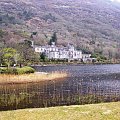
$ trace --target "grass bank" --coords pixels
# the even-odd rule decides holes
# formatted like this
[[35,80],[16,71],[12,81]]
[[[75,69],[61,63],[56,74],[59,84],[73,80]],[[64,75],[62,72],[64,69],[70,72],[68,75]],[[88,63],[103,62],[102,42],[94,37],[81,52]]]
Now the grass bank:
[[46,73],[40,73],[26,74],[18,75],[4,74],[0,74],[0,84],[9,83],[26,83],[37,82],[49,80],[57,80],[58,79],[67,77],[67,73],[59,72],[53,72],[55,73],[50,73],[44,74]]
[[120,102],[116,102],[111,103],[97,104],[84,105],[68,106],[58,107],[52,108],[54,107],[49,108],[31,109],[18,110],[14,111],[10,111],[0,112],[0,120],[120,120]]

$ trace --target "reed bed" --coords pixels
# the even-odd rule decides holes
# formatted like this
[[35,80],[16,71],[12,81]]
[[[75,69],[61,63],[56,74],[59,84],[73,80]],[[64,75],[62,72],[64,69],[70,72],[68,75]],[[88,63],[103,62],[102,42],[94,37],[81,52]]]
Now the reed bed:
[[45,81],[52,80],[56,80],[62,78],[64,78],[68,76],[68,74],[64,72],[63,74],[63,72],[59,72],[47,73],[38,73],[40,72],[36,73],[38,72],[31,74],[16,75],[12,75],[0,74],[0,84],[7,83],[25,83],[36,82]]
[[[113,102],[120,101],[120,95],[119,82],[118,80],[119,76],[114,75],[110,77],[107,75],[101,76],[97,75],[81,77],[72,76],[66,72],[62,72],[44,73],[39,73],[38,71],[38,73],[22,75],[0,75],[0,111],[6,110],[10,110],[28,108],[50,107],[56,106],[71,105],[78,105],[98,103],[105,102]],[[114,81],[106,81],[106,77],[108,79],[112,77]],[[105,88],[104,84],[106,84]],[[100,85],[103,84],[103,86]]]

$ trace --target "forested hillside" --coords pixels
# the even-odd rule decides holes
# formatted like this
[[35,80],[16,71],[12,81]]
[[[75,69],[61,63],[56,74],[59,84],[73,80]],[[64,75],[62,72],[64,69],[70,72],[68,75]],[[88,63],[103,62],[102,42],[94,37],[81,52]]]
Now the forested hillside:
[[[119,58],[120,57],[119,53],[120,43],[120,4],[113,2],[109,0],[0,0],[0,47],[5,45],[10,46],[14,46],[18,43],[26,39],[34,39],[35,43],[40,45],[41,44],[47,44],[55,31],[58,39],[58,44],[66,45],[68,43],[72,43],[79,49],[92,52],[100,53],[106,56],[111,57]],[[34,38],[30,38],[32,33],[37,33]]]

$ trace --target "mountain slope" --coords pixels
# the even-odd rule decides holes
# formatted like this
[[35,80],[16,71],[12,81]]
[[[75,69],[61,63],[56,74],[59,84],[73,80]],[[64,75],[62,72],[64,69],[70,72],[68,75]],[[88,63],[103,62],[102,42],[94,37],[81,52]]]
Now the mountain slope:
[[35,31],[38,33],[35,39],[37,45],[38,44],[45,44],[47,43],[54,32],[57,32],[58,42],[60,44],[66,44],[69,42],[74,44],[74,45],[86,50],[91,51],[103,52],[107,56],[110,51],[114,53],[118,52],[120,40],[120,22],[119,24],[120,16],[120,5],[119,5],[108,0],[56,0],[15,0],[17,1],[11,0],[1,0],[0,3],[0,28],[7,31],[8,33],[8,41],[10,42],[23,40],[24,38],[28,39],[29,38],[31,33]]

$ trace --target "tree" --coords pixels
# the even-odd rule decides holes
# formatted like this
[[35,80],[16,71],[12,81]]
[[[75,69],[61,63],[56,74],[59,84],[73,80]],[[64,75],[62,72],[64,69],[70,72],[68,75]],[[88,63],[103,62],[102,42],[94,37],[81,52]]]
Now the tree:
[[49,45],[52,45],[52,42],[56,42],[54,43],[57,44],[57,36],[55,31],[53,34],[53,35],[50,40]]
[[113,58],[113,54],[112,50],[108,50],[108,55],[109,59],[112,59]]
[[32,35],[37,35],[37,32],[32,32]]
[[20,62],[19,60],[19,64],[23,64],[26,65],[30,63],[30,64],[35,62],[39,62],[40,55],[36,54],[34,50],[35,49],[31,47],[31,41],[25,40],[24,42],[20,43],[17,45],[16,44],[17,47],[16,48],[19,54],[20,54],[21,60]]
[[0,38],[3,38],[4,33],[1,29],[0,32]]
[[0,47],[0,67],[2,63],[2,49]]
[[24,58],[20,55],[21,54],[17,52],[14,56],[14,58],[15,64],[20,66],[20,68],[23,66],[21,66],[23,59]]
[[41,53],[40,58],[43,62],[45,62],[47,58],[46,57],[45,53]]
[[2,57],[3,61],[7,64],[8,69],[9,69],[11,64],[14,60],[14,56],[16,55],[16,50],[12,48],[4,48],[2,51]]
[[29,37],[32,39],[35,37],[33,36],[37,36],[37,32],[32,32],[31,36]]
[[7,36],[8,33],[0,29],[0,43],[2,43],[5,47],[6,43],[6,38],[5,40],[4,36]]
[[24,43],[22,43],[30,47],[32,46],[32,41],[28,40],[24,40]]

